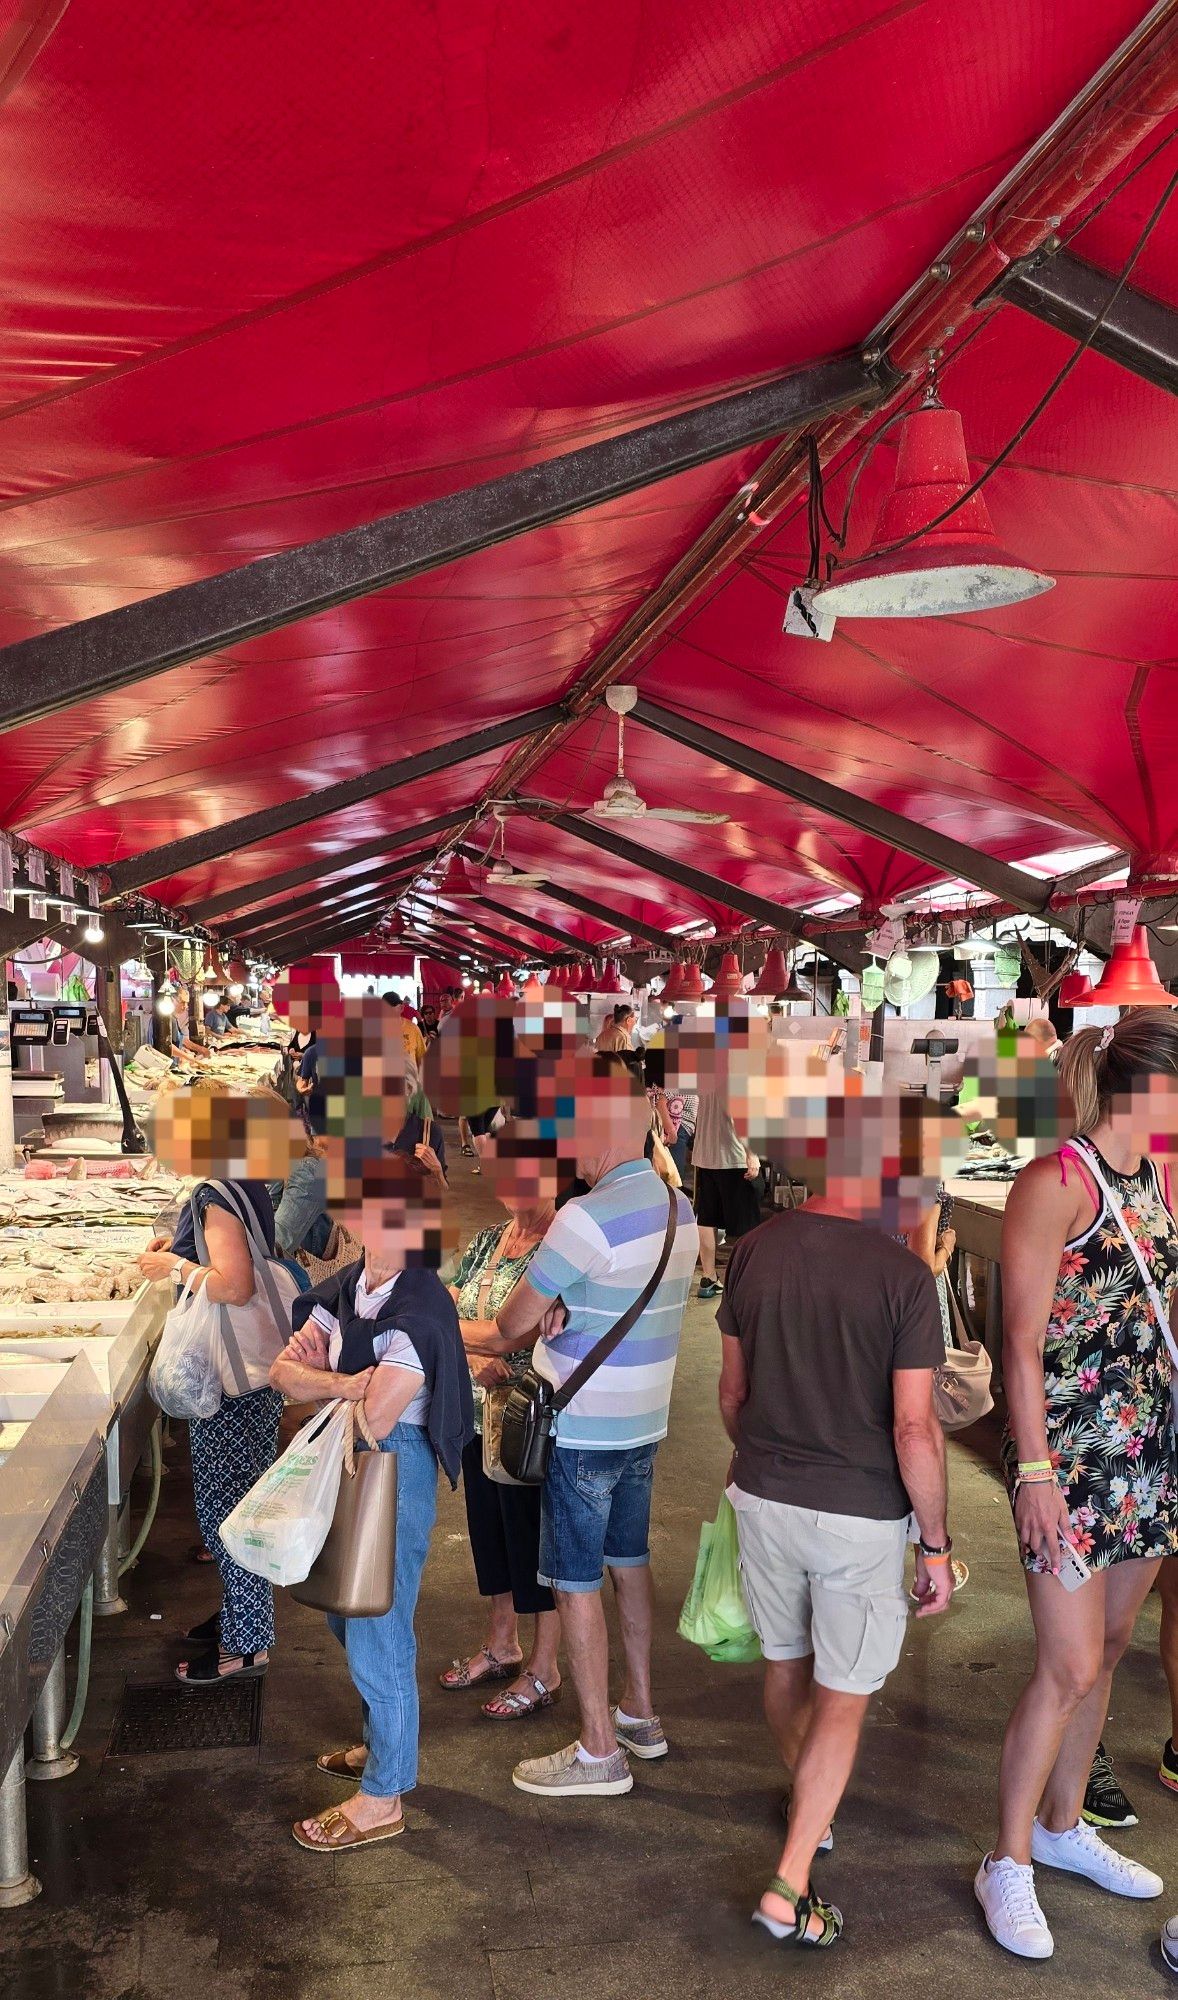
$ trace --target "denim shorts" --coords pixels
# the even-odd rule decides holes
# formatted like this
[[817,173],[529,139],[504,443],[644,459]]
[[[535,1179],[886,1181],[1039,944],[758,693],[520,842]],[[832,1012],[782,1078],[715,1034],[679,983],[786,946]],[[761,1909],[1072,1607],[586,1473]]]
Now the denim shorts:
[[554,1447],[542,1493],[538,1582],[551,1588],[571,1593],[599,1590],[607,1565],[613,1568],[641,1567],[649,1563],[649,1526],[654,1461],[657,1443],[620,1450],[594,1450]]

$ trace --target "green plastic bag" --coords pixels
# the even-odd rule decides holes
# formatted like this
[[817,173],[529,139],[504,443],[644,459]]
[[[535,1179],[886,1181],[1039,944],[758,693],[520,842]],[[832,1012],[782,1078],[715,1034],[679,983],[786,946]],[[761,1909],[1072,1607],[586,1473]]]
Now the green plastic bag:
[[679,1620],[678,1631],[683,1638],[705,1650],[712,1660],[723,1663],[749,1663],[762,1657],[759,1641],[750,1620],[740,1571],[736,1515],[726,1495],[721,1498],[715,1521],[702,1524],[695,1574]]

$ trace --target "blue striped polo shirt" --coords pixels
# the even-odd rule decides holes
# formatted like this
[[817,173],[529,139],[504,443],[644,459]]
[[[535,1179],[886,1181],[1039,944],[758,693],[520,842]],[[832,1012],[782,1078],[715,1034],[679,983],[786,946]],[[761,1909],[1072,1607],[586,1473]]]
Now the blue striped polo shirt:
[[[528,1283],[544,1297],[563,1300],[568,1320],[558,1336],[537,1341],[532,1361],[537,1373],[559,1387],[644,1288],[661,1255],[667,1222],[667,1188],[645,1159],[625,1162],[604,1175],[588,1194],[568,1202],[557,1214],[528,1269]],[[671,1389],[684,1313],[698,1250],[698,1232],[689,1202],[678,1193],[678,1229],[667,1268],[650,1305],[557,1421],[556,1445],[576,1449],[621,1450],[656,1442],[666,1436]]]

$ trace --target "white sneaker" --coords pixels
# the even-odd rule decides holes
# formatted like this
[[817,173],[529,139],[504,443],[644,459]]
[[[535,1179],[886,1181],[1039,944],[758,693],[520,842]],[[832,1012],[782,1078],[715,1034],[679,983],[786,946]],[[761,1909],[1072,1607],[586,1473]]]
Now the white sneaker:
[[1013,1954],[1032,1959],[1047,1959],[1053,1955],[1054,1941],[1036,1897],[1033,1869],[1007,1857],[996,1861],[992,1855],[986,1855],[975,1878],[974,1890],[992,1935],[1001,1946]]
[[1081,1820],[1073,1827],[1057,1834],[1047,1831],[1036,1817],[1032,1829],[1032,1858],[1034,1862],[1078,1875],[1090,1880],[1114,1894],[1135,1899],[1153,1899],[1163,1894],[1164,1883],[1157,1874],[1116,1851],[1090,1826]]
[[1163,1927],[1160,1943],[1162,1956],[1168,1970],[1178,1975],[1178,1918],[1170,1918]]

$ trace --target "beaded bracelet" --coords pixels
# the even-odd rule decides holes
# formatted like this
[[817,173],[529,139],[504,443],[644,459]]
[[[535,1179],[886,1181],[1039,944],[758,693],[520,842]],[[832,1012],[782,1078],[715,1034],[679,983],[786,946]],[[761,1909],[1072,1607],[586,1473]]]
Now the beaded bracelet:
[[1022,1487],[1040,1484],[1058,1486],[1058,1480],[1055,1472],[1052,1470],[1047,1472],[1028,1475],[1018,1475],[1014,1483],[1016,1493]]

